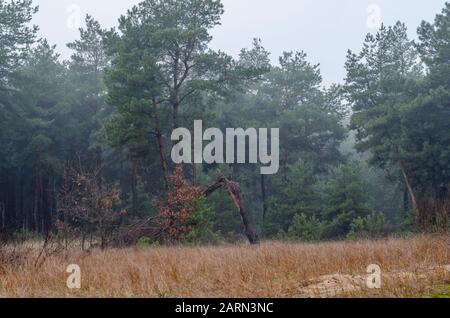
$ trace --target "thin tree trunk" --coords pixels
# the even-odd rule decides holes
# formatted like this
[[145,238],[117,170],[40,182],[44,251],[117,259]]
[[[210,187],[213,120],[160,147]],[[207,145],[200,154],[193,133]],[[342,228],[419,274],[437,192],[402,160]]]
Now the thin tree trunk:
[[20,191],[19,198],[20,206],[21,224],[22,229],[25,230],[26,228],[26,215],[24,209],[24,179],[22,173],[20,175]]
[[0,192],[0,206],[1,228],[4,229],[5,227],[5,213],[6,209],[5,190],[1,189],[4,190]]
[[162,171],[165,184],[166,189],[167,188],[169,183],[169,170],[167,160],[165,154],[165,150],[163,138],[163,137],[161,132],[159,114],[158,116],[157,102],[155,98],[152,99],[153,107],[155,124],[155,128],[156,136],[158,144],[160,158]]
[[403,161],[400,161],[400,166],[401,172],[403,176],[407,190],[410,196],[414,213],[417,213],[418,211],[418,204],[417,199],[411,184],[404,165]]
[[1,228],[4,229],[5,227],[5,208],[3,202],[0,201],[0,208],[2,221]]
[[261,189],[263,208],[263,224],[264,224],[267,214],[268,208],[267,199],[266,186],[265,179],[265,175],[261,174]]
[[192,178],[193,186],[197,186],[197,167],[194,161],[192,164]]
[[139,165],[138,160],[134,159],[132,162],[132,176],[131,180],[132,200],[132,213],[133,217],[136,217],[137,213],[138,198],[137,197],[137,187],[138,175],[138,171]]
[[103,155],[101,147],[97,147],[96,150],[96,154],[97,176],[97,180],[100,190],[102,190],[103,176]]
[[33,214],[33,229],[36,233],[38,230],[38,220],[39,200],[39,173],[38,171],[35,177],[34,195]]
[[178,49],[175,54],[173,73],[173,88],[172,107],[173,105],[172,121],[173,129],[175,129],[179,128],[178,116],[180,103],[179,90],[179,75],[178,77],[180,63],[179,59],[180,57],[180,53]]
[[403,192],[403,211],[405,215],[407,215],[409,211],[409,207],[410,203],[409,194],[407,189],[406,186]]
[[179,121],[178,117],[179,111],[179,105],[178,100],[173,106],[173,119],[172,117],[173,123],[173,128],[175,129],[179,128]]

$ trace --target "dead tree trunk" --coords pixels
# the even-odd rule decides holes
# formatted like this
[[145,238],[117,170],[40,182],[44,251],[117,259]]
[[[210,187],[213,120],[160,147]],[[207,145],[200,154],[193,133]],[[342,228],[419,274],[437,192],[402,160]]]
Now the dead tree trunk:
[[400,163],[400,169],[405,182],[406,188],[410,196],[414,213],[418,213],[419,211],[418,202],[414,191],[409,178],[406,172],[406,170],[403,162],[401,160]]
[[226,188],[228,191],[235,205],[238,209],[242,219],[244,226],[246,235],[248,239],[251,244],[259,244],[259,239],[258,235],[251,222],[250,214],[246,208],[244,202],[241,190],[239,184],[231,181],[224,177],[221,177],[215,184],[207,188],[203,193],[206,198],[216,191],[222,188]]

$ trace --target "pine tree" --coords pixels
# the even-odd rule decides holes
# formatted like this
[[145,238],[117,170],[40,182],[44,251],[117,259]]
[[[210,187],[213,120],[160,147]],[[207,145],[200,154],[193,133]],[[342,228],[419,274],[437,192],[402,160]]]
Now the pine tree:
[[373,165],[401,172],[402,177],[405,187],[408,191],[415,210],[417,209],[417,198],[412,181],[412,171],[406,165],[401,141],[403,132],[401,111],[402,107],[412,101],[417,95],[423,75],[418,53],[412,41],[408,38],[406,25],[399,22],[393,26],[387,27],[383,25],[376,35],[368,34],[365,40],[361,53],[348,52],[346,65],[347,75],[345,87],[346,97],[352,107],[353,113],[351,120],[351,128],[356,131],[357,142],[356,147],[360,152],[368,152],[371,156],[370,161]]
[[341,165],[336,168],[332,176],[327,182],[325,188],[324,201],[326,204],[321,215],[321,219],[327,222],[325,236],[330,238],[345,237],[350,230],[352,222],[358,218],[364,218],[370,214],[369,199],[367,195],[367,186],[362,179],[360,168],[356,163]]

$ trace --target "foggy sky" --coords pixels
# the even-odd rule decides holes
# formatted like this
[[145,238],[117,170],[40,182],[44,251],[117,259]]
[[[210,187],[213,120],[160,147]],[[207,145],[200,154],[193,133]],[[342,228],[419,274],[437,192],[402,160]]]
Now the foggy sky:
[[[390,25],[400,20],[406,23],[411,37],[415,38],[416,30],[422,20],[432,21],[435,15],[441,11],[446,0],[293,0],[223,0],[225,11],[222,21],[222,25],[213,30],[214,39],[210,46],[214,49],[219,49],[235,57],[243,47],[249,47],[254,36],[261,38],[266,49],[272,53],[272,60],[275,64],[282,52],[292,50],[304,50],[308,55],[311,62],[321,64],[321,71],[326,85],[342,81],[345,75],[344,65],[347,49],[359,51],[366,33],[375,31],[373,27],[379,7],[381,15],[381,22]],[[83,20],[85,14],[91,14],[105,27],[116,26],[118,17],[141,0],[34,0],[35,4],[41,7],[33,22],[40,26],[40,36],[48,39],[51,44],[56,44],[58,52],[66,59],[71,55],[65,44],[78,38],[76,13],[79,7]]]

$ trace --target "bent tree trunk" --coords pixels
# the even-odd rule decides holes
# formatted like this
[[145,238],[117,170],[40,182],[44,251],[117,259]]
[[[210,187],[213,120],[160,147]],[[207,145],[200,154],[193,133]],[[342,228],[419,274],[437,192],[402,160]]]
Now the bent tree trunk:
[[231,181],[224,177],[220,177],[215,184],[207,188],[203,193],[206,198],[216,191],[222,188],[226,188],[228,191],[235,205],[238,209],[242,219],[244,226],[246,235],[248,239],[251,244],[259,244],[259,239],[258,235],[251,222],[250,214],[249,213],[245,206],[241,190],[239,184]]
[[411,184],[410,180],[406,172],[406,170],[403,162],[401,160],[400,162],[400,166],[401,172],[405,182],[406,188],[410,196],[412,203],[413,211],[414,213],[418,213],[418,204],[416,196]]

